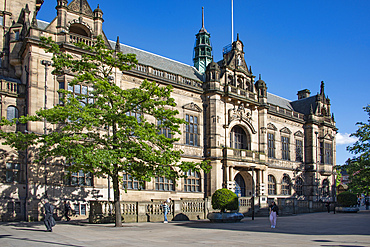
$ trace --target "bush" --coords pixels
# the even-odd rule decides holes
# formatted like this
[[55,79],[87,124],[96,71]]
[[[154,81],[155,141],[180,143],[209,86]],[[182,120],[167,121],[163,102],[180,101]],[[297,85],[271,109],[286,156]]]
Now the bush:
[[341,193],[340,193],[337,198],[338,202],[341,206],[348,207],[352,206],[357,204],[357,198],[355,194],[348,191],[346,191]]
[[225,212],[225,210],[237,210],[239,206],[238,199],[237,195],[233,192],[225,188],[217,190],[216,190],[214,194],[212,196],[212,205],[213,209],[220,209],[221,212]]

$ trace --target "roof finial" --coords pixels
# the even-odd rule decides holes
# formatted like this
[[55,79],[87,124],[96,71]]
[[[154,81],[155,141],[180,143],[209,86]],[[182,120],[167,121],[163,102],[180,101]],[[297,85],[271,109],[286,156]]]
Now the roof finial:
[[120,52],[120,47],[119,36],[117,36],[117,39],[115,49],[117,52]]
[[259,74],[259,80],[261,80],[261,74]]
[[320,95],[324,95],[324,81],[321,81],[320,91]]
[[237,33],[237,41],[239,41],[239,33]]

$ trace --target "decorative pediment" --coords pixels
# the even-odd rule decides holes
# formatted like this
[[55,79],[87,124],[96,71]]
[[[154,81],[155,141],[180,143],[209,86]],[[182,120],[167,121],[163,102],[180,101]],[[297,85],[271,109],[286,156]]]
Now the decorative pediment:
[[293,133],[286,127],[283,128],[279,131],[282,133],[289,134]]
[[330,134],[328,132],[322,139],[328,140],[332,141],[334,138],[335,137]]
[[268,122],[267,127],[269,130],[277,131],[277,129],[275,125],[271,123],[269,123]]
[[68,9],[75,12],[80,13],[93,17],[93,12],[90,7],[87,1],[88,0],[74,0],[68,5]]
[[187,104],[181,107],[184,109],[185,109],[198,112],[202,112],[202,110],[199,106],[192,102]]
[[303,139],[304,135],[300,130],[296,132],[295,131],[294,136],[298,137],[302,137]]

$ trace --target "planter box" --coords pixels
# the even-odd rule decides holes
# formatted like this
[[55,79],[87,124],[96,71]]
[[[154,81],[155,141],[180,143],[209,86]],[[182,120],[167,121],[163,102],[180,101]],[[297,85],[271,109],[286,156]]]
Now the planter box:
[[244,216],[244,215],[240,213],[209,213],[207,216],[207,217],[211,222],[224,223],[238,222],[245,217]]
[[335,211],[341,213],[357,213],[359,210],[359,208],[357,207],[335,207]]

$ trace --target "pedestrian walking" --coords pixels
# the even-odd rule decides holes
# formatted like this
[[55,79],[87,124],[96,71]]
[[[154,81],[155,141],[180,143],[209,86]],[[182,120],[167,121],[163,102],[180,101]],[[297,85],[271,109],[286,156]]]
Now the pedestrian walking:
[[167,215],[169,211],[169,207],[167,203],[168,199],[165,201],[164,201],[162,205],[164,217],[164,222],[162,223],[168,223]]
[[44,223],[47,229],[47,232],[52,232],[52,227],[56,225],[54,217],[53,219],[53,214],[54,206],[50,204],[48,199],[45,199],[43,200],[44,204]]
[[366,201],[365,202],[366,210],[369,210],[369,207],[370,203],[368,198],[364,200]]
[[275,202],[273,201],[269,207],[270,211],[269,217],[271,225],[271,228],[275,228],[276,226],[276,222],[278,214],[279,209]]
[[69,221],[70,221],[69,213],[71,212],[71,207],[69,202],[65,201],[64,202],[64,216],[68,222]]
[[325,206],[326,206],[328,213],[330,213],[330,202],[326,202]]

